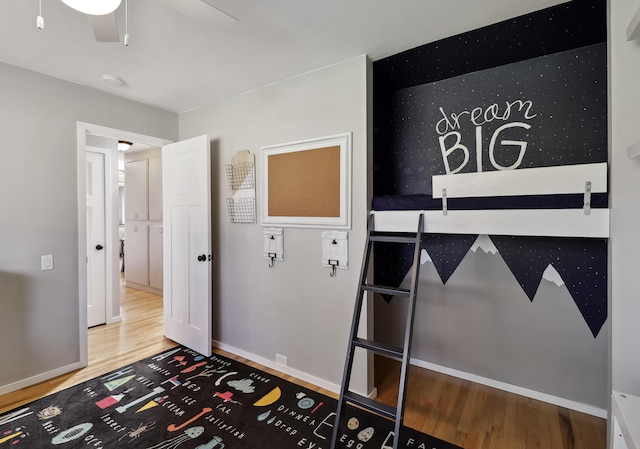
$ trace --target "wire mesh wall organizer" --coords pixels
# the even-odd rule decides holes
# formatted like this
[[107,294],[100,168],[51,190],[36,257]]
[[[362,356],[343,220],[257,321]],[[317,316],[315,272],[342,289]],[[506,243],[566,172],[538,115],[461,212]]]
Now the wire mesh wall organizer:
[[227,207],[231,223],[256,223],[255,176],[255,156],[246,150],[236,152],[233,158],[231,164],[225,164],[225,169],[229,187],[233,196],[226,199]]
[[231,223],[255,223],[256,219],[255,208],[255,198],[241,198],[237,199],[231,198],[227,198],[226,201]]
[[225,168],[230,190],[238,190],[255,188],[255,177],[254,162],[243,162],[238,164],[226,164]]

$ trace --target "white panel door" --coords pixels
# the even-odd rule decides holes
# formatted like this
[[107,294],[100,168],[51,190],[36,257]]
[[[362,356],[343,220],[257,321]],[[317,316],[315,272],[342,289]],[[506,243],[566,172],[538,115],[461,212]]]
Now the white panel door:
[[167,337],[206,356],[211,356],[211,325],[212,321],[211,292],[211,256],[210,203],[211,199],[210,152],[208,136],[205,135],[163,147],[162,163],[164,228],[163,233],[164,332]]
[[86,151],[86,211],[87,233],[87,323],[89,327],[106,323],[106,252],[104,248],[106,235],[105,226],[105,155],[102,153]]

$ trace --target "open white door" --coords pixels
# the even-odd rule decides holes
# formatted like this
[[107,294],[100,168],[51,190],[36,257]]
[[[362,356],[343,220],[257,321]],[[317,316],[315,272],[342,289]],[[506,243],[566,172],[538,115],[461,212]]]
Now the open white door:
[[164,228],[163,236],[164,306],[164,332],[165,336],[206,356],[211,356],[212,321],[211,310],[211,256],[210,207],[211,201],[210,150],[208,136],[206,135],[164,146],[162,154],[162,169]]

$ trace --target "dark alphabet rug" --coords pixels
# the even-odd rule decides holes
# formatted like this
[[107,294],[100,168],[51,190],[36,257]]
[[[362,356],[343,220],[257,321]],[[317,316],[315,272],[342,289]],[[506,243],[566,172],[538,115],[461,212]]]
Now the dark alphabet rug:
[[[184,347],[178,347],[14,409],[0,416],[0,447],[69,449],[76,448],[116,448],[173,449],[294,448],[329,449],[335,418],[336,400],[217,354],[207,358]],[[391,449],[393,441],[393,422],[349,406],[340,427],[338,447],[358,449]],[[459,447],[405,427],[401,437],[401,448],[454,449]]]

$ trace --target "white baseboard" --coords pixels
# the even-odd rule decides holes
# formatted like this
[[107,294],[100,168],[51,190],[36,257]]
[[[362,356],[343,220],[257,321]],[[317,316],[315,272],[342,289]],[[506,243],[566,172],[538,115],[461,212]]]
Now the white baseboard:
[[340,390],[340,385],[333,383],[301,371],[289,367],[284,365],[275,363],[275,361],[271,360],[223,343],[213,340],[213,346],[260,364],[264,366],[312,384],[338,394]]
[[118,316],[108,316],[106,319],[106,323],[104,324],[111,324],[119,322],[123,321],[122,320],[122,316],[120,315],[116,315]]
[[46,381],[78,369],[84,368],[80,361],[72,364],[68,365],[49,371],[6,385],[0,387],[0,396],[24,388]]
[[[225,344],[214,340],[212,342],[215,347],[252,361],[285,374],[323,388],[337,394],[340,392],[340,385],[333,383],[309,374],[275,362],[271,360]],[[367,395],[370,399],[374,399],[377,395],[377,389],[375,386]]]
[[592,405],[570,400],[518,386],[495,380],[435,364],[418,359],[412,358],[410,364],[423,368],[480,384],[534,399],[570,409],[594,416],[606,419],[608,414],[607,410],[596,407]]
[[[590,405],[578,402],[502,382],[413,358],[410,364],[423,368],[498,389],[570,409],[594,416],[607,419],[607,410]],[[340,386],[304,372],[276,363],[272,360],[257,355],[214,340],[213,345],[218,348],[234,354],[280,372],[321,387],[338,394],[340,390]],[[374,399],[377,395],[377,388],[375,388],[367,395]]]
[[161,296],[163,295],[163,290],[148,286],[143,285],[130,281],[125,280],[124,285],[127,287],[143,291]]

